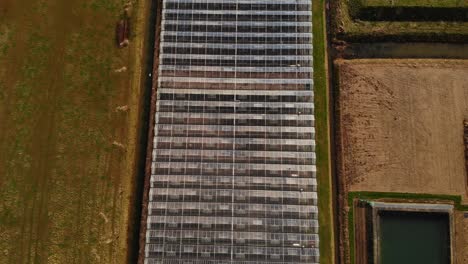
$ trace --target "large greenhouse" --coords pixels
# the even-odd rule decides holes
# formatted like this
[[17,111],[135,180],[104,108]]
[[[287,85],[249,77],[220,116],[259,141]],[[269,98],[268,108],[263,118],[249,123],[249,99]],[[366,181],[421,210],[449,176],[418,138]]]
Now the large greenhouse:
[[147,224],[145,259],[146,264],[202,264],[319,263],[319,253],[317,195],[312,67],[312,23],[311,2],[307,0],[163,0],[160,42],[154,146]]

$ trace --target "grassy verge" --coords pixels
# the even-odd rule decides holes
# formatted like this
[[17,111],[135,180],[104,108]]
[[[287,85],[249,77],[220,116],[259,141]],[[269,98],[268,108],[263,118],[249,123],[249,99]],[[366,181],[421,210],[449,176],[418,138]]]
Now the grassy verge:
[[462,7],[468,7],[468,1],[450,0],[356,0],[361,2],[363,6],[368,7],[428,7],[441,8]]
[[122,227],[127,230],[128,236],[127,241],[120,241],[128,248],[127,257],[127,263],[136,263],[138,259],[140,222],[143,186],[146,148],[146,136],[148,115],[149,101],[141,98],[150,98],[151,82],[151,78],[146,74],[152,71],[152,59],[154,31],[153,24],[153,11],[152,1],[148,0],[140,0],[135,3],[133,10],[131,23],[134,27],[132,37],[133,54],[130,55],[132,72],[131,85],[134,89],[129,98],[132,106],[129,117],[133,125],[128,126],[129,141],[131,141],[130,147],[127,151],[127,156],[129,161],[126,173],[136,176],[127,178],[129,189],[128,204],[130,205],[127,212],[128,218],[128,225]]
[[377,41],[429,41],[464,42],[468,41],[468,22],[427,21],[367,21],[359,20],[356,16],[362,7],[363,2],[356,0],[340,0],[335,2],[333,7],[334,17],[333,25],[335,34],[337,38],[349,41],[364,41],[368,42]]
[[315,116],[316,138],[317,146],[316,150],[317,156],[317,170],[318,190],[319,200],[318,204],[319,208],[319,216],[320,258],[320,263],[335,263],[334,258],[334,232],[331,183],[330,167],[329,136],[330,135],[328,119],[329,100],[328,95],[329,93],[327,67],[327,52],[326,45],[327,41],[326,32],[324,1],[313,1],[313,40],[314,50],[313,54],[314,64],[314,87],[315,109]]
[[354,211],[353,200],[358,199],[373,200],[386,198],[387,199],[396,199],[416,201],[424,202],[428,202],[443,201],[453,203],[456,210],[463,211],[468,211],[468,205],[464,205],[461,203],[462,199],[461,196],[447,195],[422,194],[410,193],[395,193],[373,192],[350,192],[348,195],[348,205],[350,209],[348,216],[349,242],[349,248],[351,263],[355,264],[355,249],[354,216]]

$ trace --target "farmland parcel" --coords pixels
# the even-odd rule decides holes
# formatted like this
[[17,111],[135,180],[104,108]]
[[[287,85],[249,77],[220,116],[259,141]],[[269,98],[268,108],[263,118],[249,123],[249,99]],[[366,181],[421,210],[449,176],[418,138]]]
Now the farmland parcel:
[[0,192],[2,198],[0,202],[0,263],[128,263],[129,224],[133,198],[133,182],[136,176],[135,165],[140,114],[140,67],[138,59],[143,49],[143,33],[148,0],[133,1],[132,10],[133,34],[129,48],[117,49],[115,42],[115,26],[125,7],[122,0],[17,1],[1,0],[0,5]]
[[466,238],[465,231],[468,223],[463,218],[463,211],[468,208],[459,204],[466,203],[468,197],[464,140],[464,120],[467,116],[468,84],[468,65],[466,61],[456,60],[413,60],[407,59],[389,60],[338,60],[336,64],[338,76],[337,89],[337,117],[339,124],[337,131],[338,145],[338,157],[337,172],[339,177],[340,201],[343,210],[340,215],[342,232],[341,242],[345,247],[345,263],[353,262],[353,250],[359,251],[358,242],[355,249],[353,237],[360,235],[353,223],[356,219],[349,212],[357,200],[382,200],[403,203],[407,202],[446,203],[455,205],[453,227],[453,256],[457,263],[465,263],[467,259]]

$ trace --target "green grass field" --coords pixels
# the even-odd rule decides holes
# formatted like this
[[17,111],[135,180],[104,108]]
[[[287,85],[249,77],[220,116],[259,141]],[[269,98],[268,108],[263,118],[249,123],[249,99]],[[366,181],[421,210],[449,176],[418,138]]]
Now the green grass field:
[[327,65],[327,43],[325,23],[325,5],[323,1],[313,1],[313,8],[314,60],[314,85],[315,107],[315,122],[317,137],[316,139],[317,145],[316,151],[317,155],[317,176],[318,180],[319,210],[319,227],[320,245],[320,263],[335,263],[334,232],[331,180],[330,168],[329,137],[330,133],[329,128],[328,112],[329,106],[329,96]]
[[[135,1],[132,13],[133,35],[130,46],[125,49],[118,49],[115,44],[115,25],[123,11],[124,0],[1,0],[0,5],[0,248],[0,263],[127,263],[128,253],[128,226],[133,186],[132,179],[136,178],[135,164],[140,113],[139,107],[141,99],[140,82],[141,67],[137,59],[142,51],[144,20],[146,15],[143,8],[149,1],[143,0]],[[128,106],[128,111],[115,111],[118,106]],[[118,73],[114,71],[125,66],[127,71]]]

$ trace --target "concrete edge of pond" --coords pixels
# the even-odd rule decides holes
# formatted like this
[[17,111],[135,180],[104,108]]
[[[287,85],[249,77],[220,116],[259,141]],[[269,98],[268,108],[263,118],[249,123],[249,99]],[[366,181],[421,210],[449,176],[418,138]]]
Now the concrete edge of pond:
[[453,260],[454,254],[452,245],[454,244],[454,220],[453,215],[454,205],[450,204],[437,204],[415,203],[398,203],[386,202],[366,201],[371,208],[372,224],[373,254],[372,258],[374,263],[380,263],[381,245],[381,240],[380,236],[381,232],[380,221],[380,213],[383,211],[403,212],[410,213],[422,213],[445,214],[448,216],[449,242],[450,244],[449,261]]

